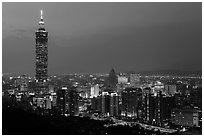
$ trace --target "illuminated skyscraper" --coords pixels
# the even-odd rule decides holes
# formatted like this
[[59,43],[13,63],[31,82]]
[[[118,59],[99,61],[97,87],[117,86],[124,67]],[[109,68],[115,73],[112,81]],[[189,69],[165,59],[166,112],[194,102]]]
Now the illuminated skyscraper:
[[41,18],[39,22],[39,28],[36,32],[36,92],[41,94],[44,93],[48,92],[48,85],[47,81],[48,75],[48,44],[47,46],[48,38],[48,33],[45,29],[44,26],[44,22],[42,14],[43,14],[42,9],[41,11]]
[[110,112],[110,94],[107,92],[102,92],[102,113],[109,116]]
[[110,115],[112,116],[116,116],[120,113],[118,111],[119,109],[119,97],[117,93],[111,93],[110,102]]
[[75,87],[71,87],[68,91],[67,96],[66,94],[67,98],[68,110],[68,114],[72,116],[74,115],[78,115],[79,109],[79,96]]
[[140,88],[134,88],[130,87],[132,88],[126,88],[122,93],[122,110],[121,115],[129,117],[141,118],[141,113],[142,97],[142,89]]
[[66,90],[65,89],[61,89],[57,91],[57,107],[59,111],[60,114],[64,115],[66,110],[65,111],[66,107],[65,109],[66,101]]
[[99,96],[99,92],[100,88],[99,90],[99,85],[97,84],[91,87],[91,98]]

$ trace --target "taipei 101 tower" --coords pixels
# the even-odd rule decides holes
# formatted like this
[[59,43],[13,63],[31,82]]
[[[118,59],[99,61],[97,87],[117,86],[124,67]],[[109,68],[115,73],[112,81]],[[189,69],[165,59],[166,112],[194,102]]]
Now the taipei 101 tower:
[[48,91],[48,57],[48,44],[47,46],[48,38],[48,32],[45,30],[44,25],[43,15],[43,11],[41,9],[41,18],[39,22],[39,27],[37,31],[36,32],[36,93],[39,94],[46,94]]

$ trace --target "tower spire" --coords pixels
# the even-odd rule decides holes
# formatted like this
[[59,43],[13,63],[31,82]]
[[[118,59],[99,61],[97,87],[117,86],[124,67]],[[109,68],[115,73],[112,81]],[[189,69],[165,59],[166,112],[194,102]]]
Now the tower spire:
[[43,10],[41,10],[41,20],[43,20]]
[[44,25],[43,16],[43,10],[41,10],[41,18],[39,22],[39,25]]

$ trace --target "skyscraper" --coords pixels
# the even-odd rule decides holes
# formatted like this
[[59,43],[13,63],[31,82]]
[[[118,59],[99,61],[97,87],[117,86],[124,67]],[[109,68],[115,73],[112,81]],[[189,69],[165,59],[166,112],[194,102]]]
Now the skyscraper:
[[59,111],[60,114],[64,115],[66,110],[65,111],[66,97],[66,90],[65,89],[61,89],[57,91],[57,107]]
[[116,88],[117,82],[118,84],[118,79],[114,69],[112,68],[109,74],[108,81],[109,84],[108,84],[112,90],[115,90]]
[[92,86],[91,89],[91,98],[96,97],[99,95],[99,89],[100,91],[99,86],[97,83],[96,85]]
[[141,95],[142,91],[141,88],[134,88],[130,87],[132,88],[126,88],[122,93],[122,110],[121,115],[125,116],[130,117],[140,118],[141,116],[141,111],[142,99],[141,101],[142,93]]
[[66,96],[67,96],[67,100],[66,104],[68,105],[68,114],[72,116],[74,115],[78,115],[79,109],[79,96],[75,87],[70,87],[72,88],[69,88],[68,92]]
[[48,85],[47,81],[48,75],[48,44],[47,46],[48,38],[48,33],[45,29],[44,26],[43,13],[41,9],[41,18],[39,22],[39,28],[36,32],[36,92],[42,94],[42,93],[46,93],[48,90]]
[[117,93],[111,93],[110,102],[110,115],[113,116],[118,116],[119,112],[118,114],[119,106],[119,97]]
[[102,113],[106,115],[109,115],[110,113],[110,94],[107,92],[102,92]]

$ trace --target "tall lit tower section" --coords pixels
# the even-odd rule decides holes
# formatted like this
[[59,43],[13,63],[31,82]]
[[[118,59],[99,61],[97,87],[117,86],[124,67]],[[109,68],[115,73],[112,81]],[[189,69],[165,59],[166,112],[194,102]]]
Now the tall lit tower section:
[[44,25],[43,15],[43,11],[41,9],[41,18],[39,22],[39,28],[36,32],[36,92],[42,94],[48,92],[48,81],[47,83],[48,77],[48,44],[47,46],[48,38],[48,32],[45,30]]

